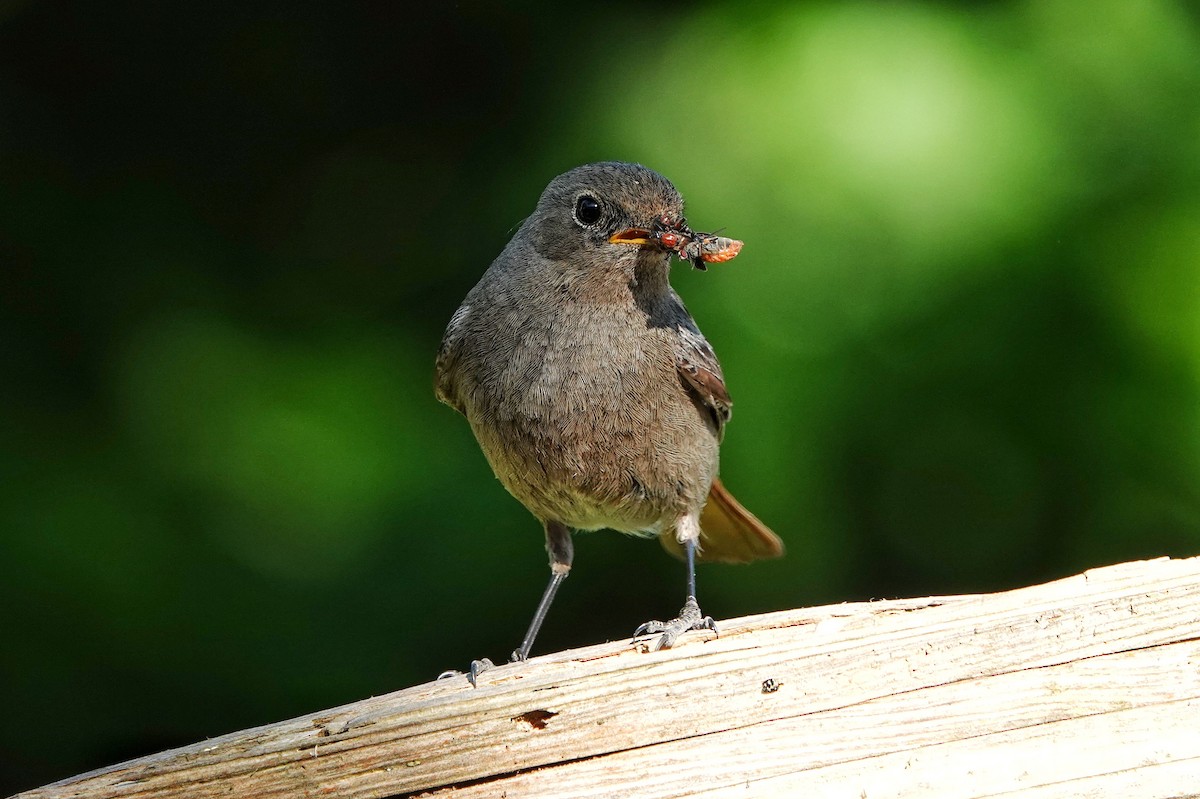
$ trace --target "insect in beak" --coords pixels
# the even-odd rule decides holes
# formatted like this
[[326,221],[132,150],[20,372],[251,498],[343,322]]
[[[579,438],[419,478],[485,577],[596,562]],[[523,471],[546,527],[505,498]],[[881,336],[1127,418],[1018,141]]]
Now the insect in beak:
[[691,262],[695,268],[701,271],[707,270],[707,263],[719,263],[731,260],[740,252],[744,242],[712,234],[693,231],[682,218],[674,222],[665,215],[656,220],[650,235],[657,240],[660,245],[672,252],[681,260]]

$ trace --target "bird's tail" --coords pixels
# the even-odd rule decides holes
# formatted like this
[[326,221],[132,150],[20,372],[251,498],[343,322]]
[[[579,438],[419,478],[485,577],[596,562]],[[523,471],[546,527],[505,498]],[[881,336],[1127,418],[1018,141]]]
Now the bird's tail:
[[[700,516],[701,532],[697,557],[702,562],[742,563],[784,555],[783,541],[736,500],[718,479],[713,479],[707,502]],[[683,548],[671,530],[660,535],[660,542],[670,554],[683,558]]]

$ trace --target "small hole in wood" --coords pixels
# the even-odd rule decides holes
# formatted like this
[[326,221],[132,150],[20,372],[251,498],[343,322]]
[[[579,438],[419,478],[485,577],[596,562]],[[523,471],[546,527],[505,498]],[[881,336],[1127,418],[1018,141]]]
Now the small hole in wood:
[[548,720],[559,714],[542,709],[536,709],[519,715],[512,718],[513,721],[522,721],[528,724],[535,729],[544,729],[547,725]]

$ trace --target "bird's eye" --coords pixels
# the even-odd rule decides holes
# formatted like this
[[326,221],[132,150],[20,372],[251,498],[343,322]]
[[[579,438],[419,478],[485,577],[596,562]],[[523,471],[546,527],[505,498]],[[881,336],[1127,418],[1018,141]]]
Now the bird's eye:
[[601,210],[599,202],[593,197],[584,194],[577,199],[575,207],[575,217],[579,223],[586,226],[590,226],[598,221],[601,215]]

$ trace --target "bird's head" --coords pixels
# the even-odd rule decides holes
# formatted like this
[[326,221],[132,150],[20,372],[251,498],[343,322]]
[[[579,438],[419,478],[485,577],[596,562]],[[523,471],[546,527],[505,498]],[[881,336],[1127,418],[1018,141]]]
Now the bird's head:
[[557,177],[546,188],[530,221],[534,224],[534,242],[538,251],[556,261],[567,260],[589,266],[630,266],[636,261],[656,261],[667,267],[671,252],[656,233],[683,222],[683,199],[670,181],[652,170],[637,164],[618,162],[602,162],[580,166]]

